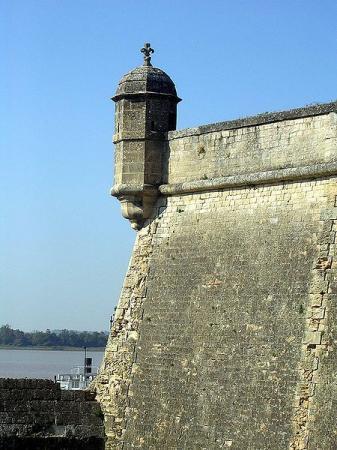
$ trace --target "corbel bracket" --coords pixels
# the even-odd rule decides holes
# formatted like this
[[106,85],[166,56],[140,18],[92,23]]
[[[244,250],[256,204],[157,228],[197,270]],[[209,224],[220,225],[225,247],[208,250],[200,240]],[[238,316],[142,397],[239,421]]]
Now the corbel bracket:
[[122,216],[131,222],[131,227],[136,230],[141,229],[144,224],[145,220],[150,218],[152,214],[154,205],[158,197],[159,193],[158,188],[155,186],[146,184],[142,185],[134,185],[120,184],[114,186],[111,190],[111,195],[115,197],[120,201],[121,205]]

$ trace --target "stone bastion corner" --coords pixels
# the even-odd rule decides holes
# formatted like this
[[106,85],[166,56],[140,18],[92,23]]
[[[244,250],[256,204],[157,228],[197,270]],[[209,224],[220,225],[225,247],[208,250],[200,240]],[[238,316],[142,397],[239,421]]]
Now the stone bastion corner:
[[335,427],[337,360],[335,356],[337,337],[337,265],[336,261],[337,201],[337,102],[278,112],[183,130],[175,130],[178,97],[172,80],[159,69],[147,65],[130,72],[122,79],[115,96],[115,183],[111,193],[121,202],[123,215],[138,232],[113,323],[100,374],[95,383],[96,394],[104,413],[108,449],[142,448],[147,449],[216,449],[331,450],[337,447]]

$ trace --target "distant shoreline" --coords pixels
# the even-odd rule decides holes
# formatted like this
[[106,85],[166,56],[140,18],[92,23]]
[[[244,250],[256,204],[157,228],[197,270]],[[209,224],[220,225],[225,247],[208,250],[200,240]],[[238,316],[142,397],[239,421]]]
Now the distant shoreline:
[[[84,347],[79,347],[53,346],[49,347],[45,346],[44,347],[34,346],[12,346],[0,345],[0,350],[33,350],[66,351],[84,351]],[[106,347],[87,347],[86,350],[90,352],[104,352],[105,348]]]

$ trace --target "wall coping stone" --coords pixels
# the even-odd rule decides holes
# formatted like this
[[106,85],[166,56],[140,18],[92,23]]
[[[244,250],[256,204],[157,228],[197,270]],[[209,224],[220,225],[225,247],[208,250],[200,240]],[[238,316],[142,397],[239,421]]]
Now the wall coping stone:
[[292,181],[319,178],[329,176],[337,175],[337,162],[331,163],[315,164],[308,166],[283,168],[269,171],[242,174],[208,179],[204,179],[172,184],[166,184],[159,187],[161,194],[169,196],[178,194],[217,190],[227,188],[247,186],[254,186],[262,184],[270,184],[285,181]]
[[288,120],[293,120],[308,117],[328,114],[333,112],[337,113],[337,100],[329,103],[316,104],[289,110],[277,112],[269,112],[247,117],[233,120],[215,123],[206,125],[202,125],[197,127],[178,130],[168,132],[167,136],[169,141],[175,139],[190,136],[195,136],[215,132],[261,125]]

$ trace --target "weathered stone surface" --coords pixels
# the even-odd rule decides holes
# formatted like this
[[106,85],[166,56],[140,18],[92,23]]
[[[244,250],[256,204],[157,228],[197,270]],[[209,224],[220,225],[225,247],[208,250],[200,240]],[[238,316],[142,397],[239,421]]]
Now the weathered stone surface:
[[163,149],[160,194],[151,216],[139,232],[96,388],[106,419],[107,449],[162,449],[211,449],[332,450],[337,446],[333,423],[337,394],[334,384],[337,372],[334,360],[336,315],[333,305],[337,283],[335,279],[335,253],[337,177],[337,129],[336,102],[281,113],[269,114],[186,130],[169,132]]
[[207,179],[272,171],[291,169],[337,162],[336,148],[337,136],[337,124],[336,103],[321,106],[322,110],[329,113],[320,115],[311,115],[313,111],[309,108],[300,109],[300,117],[279,113],[281,118],[284,114],[283,121],[277,121],[277,113],[274,122],[265,123],[262,116],[260,124],[256,116],[254,126],[247,126],[252,120],[246,119],[242,121],[242,127],[228,128],[225,123],[207,127],[204,133],[197,129],[188,130],[180,136],[179,132],[173,132],[169,133],[168,145],[170,154],[168,169],[168,183],[172,184]]

